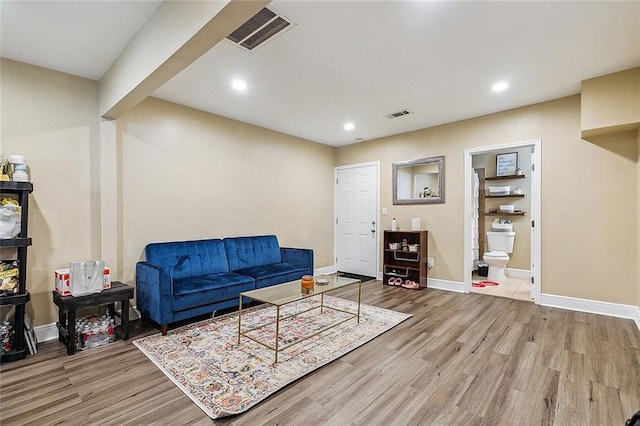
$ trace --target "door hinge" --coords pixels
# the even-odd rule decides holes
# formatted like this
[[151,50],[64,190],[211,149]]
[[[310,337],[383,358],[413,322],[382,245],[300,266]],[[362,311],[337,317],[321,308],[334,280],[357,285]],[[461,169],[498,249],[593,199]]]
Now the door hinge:
[[335,222],[336,222],[337,225],[338,223],[338,219],[337,217]]
[[532,164],[531,167],[532,172],[535,171],[535,164]]
[[534,277],[531,277],[531,284],[534,284]]
[[336,185],[338,185],[338,178],[336,178]]
[[533,219],[531,222],[531,227],[534,228],[535,226],[535,222]]

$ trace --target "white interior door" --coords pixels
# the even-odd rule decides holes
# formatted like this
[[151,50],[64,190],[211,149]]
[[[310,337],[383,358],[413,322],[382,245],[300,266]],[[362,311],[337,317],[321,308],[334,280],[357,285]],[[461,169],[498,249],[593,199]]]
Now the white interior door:
[[378,221],[377,217],[378,193],[378,164],[367,164],[341,167],[337,169],[336,196],[336,265],[338,271],[346,272],[373,277],[377,276]]

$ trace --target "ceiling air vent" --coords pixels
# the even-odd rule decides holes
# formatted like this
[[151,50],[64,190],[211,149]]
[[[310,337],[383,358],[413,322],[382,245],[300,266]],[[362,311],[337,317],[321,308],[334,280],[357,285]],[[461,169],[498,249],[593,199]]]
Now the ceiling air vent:
[[392,119],[400,117],[406,115],[412,114],[414,112],[404,109],[406,110],[403,110],[386,115],[386,116],[388,119]]
[[284,17],[265,7],[226,38],[240,46],[250,51],[254,49],[283,30],[293,26],[291,22]]

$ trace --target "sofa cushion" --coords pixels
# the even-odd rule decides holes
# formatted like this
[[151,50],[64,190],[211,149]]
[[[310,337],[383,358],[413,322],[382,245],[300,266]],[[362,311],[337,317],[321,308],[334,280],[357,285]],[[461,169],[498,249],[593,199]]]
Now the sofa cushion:
[[170,274],[173,279],[176,280],[223,272],[229,272],[229,268],[223,241],[219,239],[211,239],[207,240],[157,243],[148,244],[145,249],[146,258],[148,262],[159,266],[171,268]]
[[236,271],[239,274],[249,276],[255,278],[255,282],[256,288],[260,288],[286,282],[300,279],[307,272],[306,268],[297,267],[289,263],[276,263],[274,264],[247,268]]
[[189,309],[199,306],[210,304],[238,297],[240,292],[249,291],[255,289],[255,282],[253,278],[233,273],[219,273],[174,280],[173,285],[174,300],[173,303],[173,310],[178,311]]
[[281,262],[281,254],[278,241],[276,235],[270,235],[266,236],[241,237],[227,238],[223,239],[230,271],[236,271],[248,268],[272,264],[276,264]]

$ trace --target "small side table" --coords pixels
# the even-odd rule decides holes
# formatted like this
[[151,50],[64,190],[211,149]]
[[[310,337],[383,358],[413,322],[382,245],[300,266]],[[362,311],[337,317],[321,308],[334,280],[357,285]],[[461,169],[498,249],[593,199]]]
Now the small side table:
[[115,319],[115,302],[121,302],[122,308],[120,316],[121,318],[121,338],[126,341],[129,337],[129,299],[132,299],[134,295],[134,288],[118,281],[112,281],[110,289],[106,289],[99,293],[92,294],[75,297],[73,296],[61,296],[58,292],[53,291],[53,303],[58,306],[59,314],[59,320],[56,325],[59,331],[59,341],[67,344],[67,354],[71,355],[75,353],[76,345],[76,311],[79,309],[98,306],[108,304],[108,312],[111,317]]

